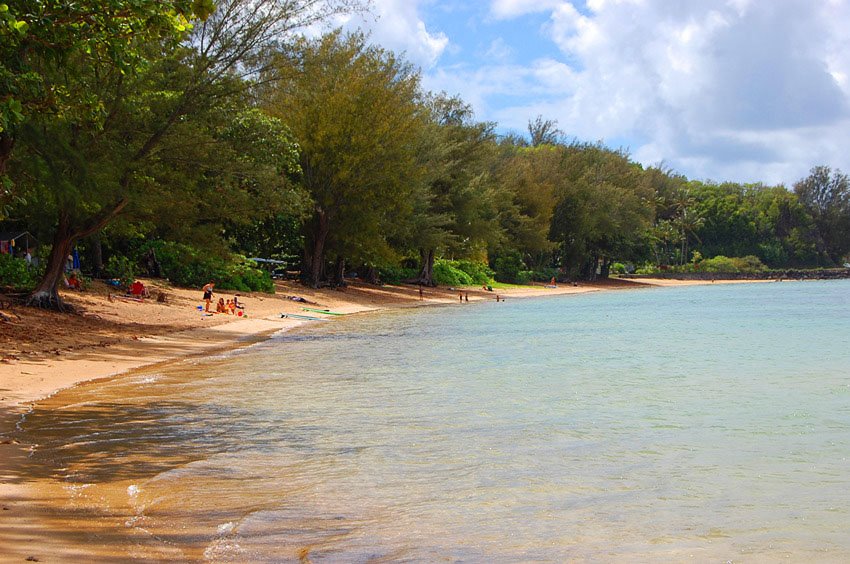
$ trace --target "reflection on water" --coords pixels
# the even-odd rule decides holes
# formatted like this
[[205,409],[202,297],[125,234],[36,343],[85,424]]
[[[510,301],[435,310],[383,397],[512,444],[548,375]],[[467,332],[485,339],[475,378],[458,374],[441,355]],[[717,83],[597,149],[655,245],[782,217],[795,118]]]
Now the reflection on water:
[[850,470],[850,283],[832,282],[699,287],[600,294],[355,316],[305,332],[283,335],[247,351],[209,361],[178,363],[152,373],[136,373],[66,391],[40,404],[22,423],[23,439],[37,443],[32,460],[32,475],[63,483],[67,507],[103,524],[88,536],[123,546],[127,557],[227,561],[275,561],[304,558],[316,561],[505,561],[743,559],[850,560]]

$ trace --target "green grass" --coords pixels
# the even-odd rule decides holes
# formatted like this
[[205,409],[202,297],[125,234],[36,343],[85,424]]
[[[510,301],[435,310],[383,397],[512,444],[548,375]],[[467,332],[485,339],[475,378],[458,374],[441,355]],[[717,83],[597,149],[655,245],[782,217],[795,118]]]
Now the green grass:
[[527,289],[540,288],[540,286],[531,285],[527,284],[515,284],[509,283],[492,281],[489,285],[494,289]]

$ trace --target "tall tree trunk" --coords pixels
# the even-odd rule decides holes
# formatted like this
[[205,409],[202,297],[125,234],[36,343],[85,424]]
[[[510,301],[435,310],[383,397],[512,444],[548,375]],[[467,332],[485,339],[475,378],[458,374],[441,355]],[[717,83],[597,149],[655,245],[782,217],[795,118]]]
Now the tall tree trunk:
[[435,249],[420,249],[421,268],[419,278],[413,282],[423,285],[432,287],[436,286],[433,277],[433,269],[435,257]]
[[370,284],[377,285],[381,283],[377,269],[374,265],[370,265],[367,270],[365,278],[365,281]]
[[609,278],[611,262],[609,258],[603,256],[601,268],[600,278],[605,279]]
[[81,224],[72,223],[70,213],[64,209],[59,210],[57,225],[50,254],[47,263],[44,276],[30,295],[27,301],[27,305],[65,311],[72,309],[61,300],[58,294],[59,285],[67,258],[77,240],[91,235],[97,232],[118,215],[130,201],[125,198],[120,198],[115,204],[106,207]]
[[100,277],[103,271],[103,262],[102,241],[100,235],[98,234],[91,237],[93,250],[94,272],[95,276]]
[[305,280],[312,288],[318,288],[324,276],[324,256],[325,246],[329,230],[329,220],[326,212],[317,209],[316,222],[312,244],[312,248],[306,253],[306,264],[308,271]]
[[345,273],[345,258],[340,255],[337,259],[335,266],[334,273],[333,285],[336,287],[344,287],[346,284],[344,275]]
[[59,284],[62,278],[66,261],[76,239],[72,231],[67,213],[60,213],[59,220],[53,241],[53,245],[47,263],[44,276],[28,299],[27,305],[62,311],[69,310],[68,306],[62,301],[58,293]]
[[6,174],[7,165],[10,159],[15,142],[14,138],[4,133],[0,133],[0,177]]
[[582,270],[582,278],[588,281],[596,280],[597,276],[596,270],[598,265],[598,256],[594,254],[589,257],[584,263]]

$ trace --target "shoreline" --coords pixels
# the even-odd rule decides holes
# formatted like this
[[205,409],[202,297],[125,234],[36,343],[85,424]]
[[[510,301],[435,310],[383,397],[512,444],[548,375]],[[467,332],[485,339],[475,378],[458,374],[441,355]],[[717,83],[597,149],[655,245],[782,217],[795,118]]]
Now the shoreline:
[[[0,562],[50,557],[62,559],[84,558],[52,537],[46,516],[54,514],[60,506],[58,500],[41,496],[21,469],[28,455],[29,447],[14,440],[15,423],[37,402],[82,383],[106,379],[138,370],[191,358],[242,349],[266,340],[272,335],[308,325],[312,321],[301,319],[280,319],[280,313],[308,314],[301,309],[305,304],[289,300],[283,292],[294,291],[304,295],[315,307],[350,314],[414,307],[458,304],[458,292],[468,294],[469,302],[492,300],[496,294],[509,299],[561,296],[603,291],[633,290],[661,286],[711,284],[705,281],[680,281],[656,280],[626,281],[610,280],[576,286],[563,285],[556,288],[524,287],[486,292],[480,289],[427,289],[427,299],[420,300],[417,287],[389,287],[375,288],[358,285],[345,291],[327,290],[314,291],[282,283],[274,296],[251,296],[243,299],[252,317],[216,319],[223,322],[208,326],[196,321],[195,326],[159,335],[136,336],[124,342],[91,350],[87,348],[56,358],[26,360],[0,366],[0,379],[3,383],[0,393]],[[752,281],[724,281],[719,283],[743,283]]]

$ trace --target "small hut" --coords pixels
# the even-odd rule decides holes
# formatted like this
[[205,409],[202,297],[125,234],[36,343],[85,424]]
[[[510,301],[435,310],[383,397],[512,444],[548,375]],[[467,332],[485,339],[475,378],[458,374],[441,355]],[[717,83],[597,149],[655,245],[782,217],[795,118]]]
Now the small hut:
[[38,245],[38,241],[27,231],[10,231],[8,232],[0,232],[0,253],[12,255],[23,259],[28,252],[32,253]]

